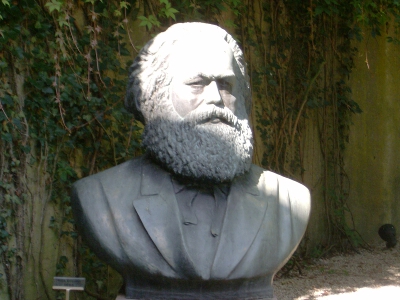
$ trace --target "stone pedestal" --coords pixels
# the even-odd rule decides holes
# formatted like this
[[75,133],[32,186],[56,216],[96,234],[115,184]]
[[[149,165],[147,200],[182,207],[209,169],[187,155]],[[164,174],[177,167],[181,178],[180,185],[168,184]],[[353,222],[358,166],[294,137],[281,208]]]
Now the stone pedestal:
[[[236,298],[229,299],[232,300],[279,300],[275,297],[271,298],[240,298],[234,299]],[[114,300],[139,300],[139,299],[129,299],[124,296],[126,295],[120,295],[122,294],[118,295],[116,299]],[[159,298],[155,299],[145,299],[148,300],[163,300]],[[176,300],[188,300],[185,298],[181,298],[183,299],[173,299]],[[212,299],[215,300],[219,300],[217,299]],[[141,298],[140,300],[143,300]],[[204,300],[206,300],[205,298]]]

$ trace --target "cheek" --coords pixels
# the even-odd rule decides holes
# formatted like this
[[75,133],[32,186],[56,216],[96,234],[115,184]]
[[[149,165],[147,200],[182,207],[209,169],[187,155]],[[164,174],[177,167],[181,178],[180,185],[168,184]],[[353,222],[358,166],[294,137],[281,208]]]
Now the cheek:
[[230,109],[233,113],[235,113],[237,109],[236,106],[237,101],[235,96],[230,93],[226,91],[220,91],[220,93],[221,95],[225,106]]
[[170,97],[173,105],[176,111],[181,117],[185,117],[188,113],[195,109],[198,102],[198,98],[199,96],[195,94],[193,94],[192,90],[186,85],[171,85],[170,88]]
[[240,119],[248,119],[248,117],[245,104],[245,100],[243,96],[238,96],[237,100],[235,102],[235,115]]

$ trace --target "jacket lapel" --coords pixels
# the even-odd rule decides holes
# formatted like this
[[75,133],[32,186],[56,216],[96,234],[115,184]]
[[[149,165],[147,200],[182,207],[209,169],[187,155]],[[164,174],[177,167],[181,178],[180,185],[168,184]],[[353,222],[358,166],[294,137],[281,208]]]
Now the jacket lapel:
[[172,268],[179,274],[184,274],[188,277],[196,277],[196,273],[193,267],[193,264],[188,255],[183,236],[181,225],[181,218],[177,204],[170,176],[167,172],[147,161],[142,167],[141,190],[141,197],[132,202],[148,234],[163,257]]
[[259,180],[262,175],[257,171],[251,170],[248,175],[238,179],[233,182],[230,193],[228,197],[227,207],[222,229],[220,242],[214,259],[214,263],[212,268],[211,277],[217,279],[227,279],[249,249],[259,230],[265,215],[267,208],[267,201],[260,196],[259,188],[257,186]]
[[[148,234],[163,257],[172,268],[178,273],[183,274],[187,277],[195,278],[199,277],[189,256],[183,237],[182,222],[171,181],[170,175],[162,169],[148,161],[142,166],[141,197],[135,200],[133,204]],[[260,228],[268,206],[265,197],[261,196],[257,185],[262,173],[252,170],[248,175],[237,179],[232,184],[228,198],[226,211],[221,232],[219,245],[215,257],[211,272],[211,279],[227,279],[248,251]]]

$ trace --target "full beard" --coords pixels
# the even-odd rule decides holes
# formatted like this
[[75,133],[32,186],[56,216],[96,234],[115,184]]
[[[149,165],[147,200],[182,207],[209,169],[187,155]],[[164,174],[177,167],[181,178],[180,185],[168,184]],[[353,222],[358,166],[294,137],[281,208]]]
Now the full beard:
[[251,165],[253,148],[252,143],[252,132],[247,120],[240,120],[228,109],[215,107],[197,109],[189,114],[182,120],[172,121],[166,118],[155,118],[147,123],[143,135],[143,145],[151,156],[169,171],[180,177],[194,179],[201,182],[211,182],[216,183],[231,182],[234,178],[247,172]]

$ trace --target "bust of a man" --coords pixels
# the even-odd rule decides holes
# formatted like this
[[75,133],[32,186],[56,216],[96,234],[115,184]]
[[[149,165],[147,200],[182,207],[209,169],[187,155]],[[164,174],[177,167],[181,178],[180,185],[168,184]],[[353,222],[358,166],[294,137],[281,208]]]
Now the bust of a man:
[[306,229],[310,210],[310,197],[308,189],[299,183],[252,165],[252,134],[248,120],[251,98],[248,78],[242,52],[233,38],[222,29],[214,25],[199,23],[185,23],[174,25],[148,42],[141,51],[131,67],[125,105],[144,124],[143,141],[146,154],[100,173],[80,180],[73,185],[72,203],[78,229],[85,241],[100,258],[121,273],[125,282],[125,294],[117,299],[274,299],[272,287],[273,276],[289,258],[298,245]]

